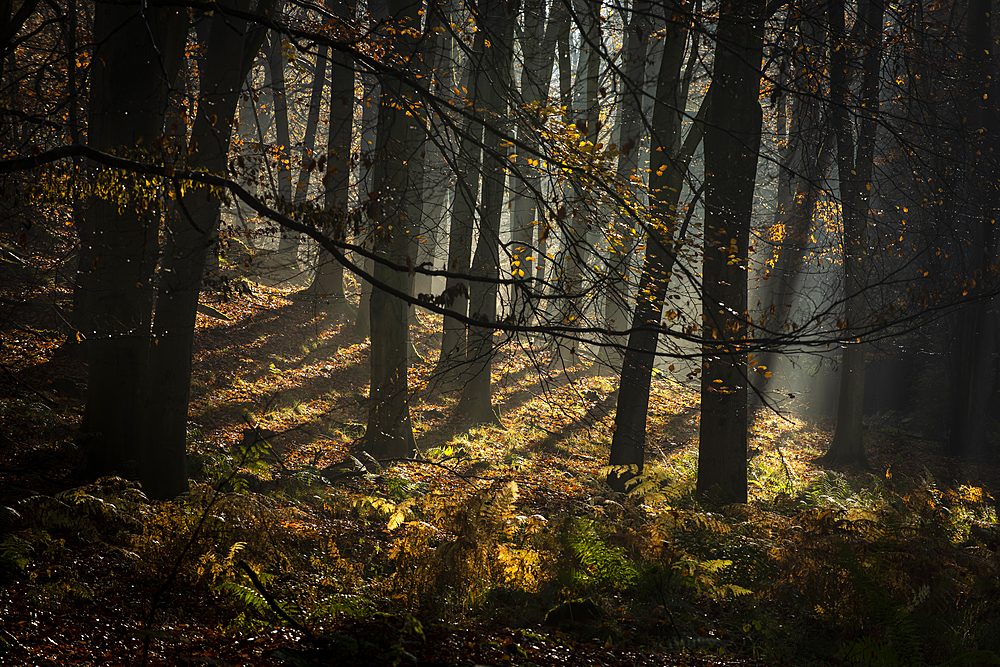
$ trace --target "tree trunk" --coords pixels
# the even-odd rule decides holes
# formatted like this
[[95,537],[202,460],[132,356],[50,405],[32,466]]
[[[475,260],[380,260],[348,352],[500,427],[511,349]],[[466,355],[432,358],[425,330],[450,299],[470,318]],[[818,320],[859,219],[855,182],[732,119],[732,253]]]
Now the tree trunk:
[[[850,92],[848,48],[835,49],[831,55],[831,114],[837,139],[838,166],[843,224],[843,256],[846,311],[842,329],[845,340],[841,364],[841,374],[836,431],[830,447],[822,459],[829,464],[854,464],[868,467],[862,434],[865,360],[865,316],[867,309],[865,298],[865,262],[867,242],[867,221],[877,126],[875,117],[879,108],[879,77],[884,6],[882,0],[870,0],[866,19],[856,21],[855,32],[861,32],[861,42],[866,49],[864,54],[860,126],[857,131],[857,150],[854,143],[855,131],[848,115]],[[844,0],[832,0],[828,10],[831,34],[836,44],[846,43]]]
[[[330,120],[326,156],[326,172],[323,176],[325,195],[325,207],[332,225],[329,232],[335,240],[346,241],[349,222],[349,203],[351,136],[354,108],[354,74],[348,58],[340,52],[334,52],[331,57],[333,66],[330,99]],[[325,311],[355,315],[344,291],[344,267],[331,254],[319,249],[316,273],[309,291]],[[351,7],[343,9],[346,16],[354,15],[353,1]]]
[[[315,166],[315,142],[317,134],[322,103],[323,90],[326,84],[328,64],[328,47],[320,46],[317,50],[308,105],[308,110],[302,147],[302,154],[297,182],[292,196],[296,209],[308,199],[310,178],[312,171],[310,165]],[[353,84],[353,75],[349,81]]]
[[[376,251],[393,264],[405,266],[410,246],[413,207],[405,201],[421,183],[410,182],[407,165],[424,141],[423,109],[415,105],[413,92],[398,79],[384,78],[381,83],[381,96],[373,181],[377,188],[371,207],[377,227],[375,231]],[[409,336],[406,303],[374,285],[370,298],[371,338],[371,372],[369,417],[364,442],[365,451],[377,458],[393,458],[413,455],[415,444],[409,410],[407,380]],[[389,12],[407,32],[399,32],[399,51],[405,58],[414,53],[419,37],[419,2],[414,0],[389,0]],[[405,271],[398,271],[377,261],[373,274],[377,283],[405,292],[409,289],[409,277]]]
[[[426,264],[438,269],[443,268],[448,259],[440,257],[443,251],[441,241],[446,236],[447,206],[449,194],[454,186],[454,181],[441,147],[433,141],[426,144],[421,200],[422,204],[421,225],[415,262],[421,265]],[[447,28],[453,21],[455,10],[452,1],[429,0],[426,33],[425,62],[429,90],[440,100],[453,103],[455,99],[454,63],[451,57],[451,52],[454,45],[451,30]],[[425,274],[419,273],[414,276],[414,294],[433,294],[436,288],[435,279]],[[440,134],[445,128],[431,120],[429,129],[431,133]]]
[[[325,207],[330,223],[329,233],[338,241],[346,241],[350,216],[349,194],[351,170],[350,163],[352,132],[355,98],[354,88],[355,78],[351,58],[339,51],[334,51],[329,58],[332,65],[331,80],[329,129],[327,143],[325,172],[322,177],[325,196]],[[341,313],[351,317],[356,316],[353,306],[348,302],[344,290],[344,268],[329,252],[318,249],[316,273],[310,287],[306,291],[327,313]],[[342,2],[327,2],[327,8],[335,13],[340,21],[345,24],[353,17],[356,11],[356,0]]]
[[[291,140],[288,113],[288,102],[285,75],[285,61],[282,36],[276,32],[271,32],[271,47],[268,59],[271,76],[274,118],[278,151],[276,192],[279,201],[278,210],[292,206],[293,200],[291,177]],[[297,232],[281,229],[279,233],[279,243],[274,265],[281,277],[288,277],[296,274],[298,270],[298,255],[299,236]]]
[[[113,473],[135,478],[138,474],[142,425],[142,404],[145,388],[153,298],[152,277],[157,257],[158,212],[143,202],[132,202],[121,208],[118,202],[96,200],[86,213],[86,223],[81,231],[82,253],[88,260],[79,277],[83,309],[77,325],[88,341],[89,377],[86,407],[82,426],[87,456],[87,475],[94,477]],[[93,61],[88,145],[105,152],[153,145],[162,133],[168,83],[163,77],[164,67],[177,71],[185,39],[185,14],[163,9],[149,15],[149,25],[138,19],[133,8],[98,3],[95,18],[95,42],[100,45]],[[149,39],[153,35],[160,52]]]
[[[590,260],[591,246],[587,238],[592,203],[588,201],[579,182],[570,179],[569,185],[567,225],[560,224],[562,251],[559,262],[561,269],[561,325],[578,326],[587,317],[584,278],[584,270]],[[600,9],[596,0],[575,0],[575,10],[581,33],[581,46],[579,51],[575,84],[577,103],[571,116],[580,135],[579,143],[593,147],[597,146],[599,111],[597,102],[601,55]],[[573,366],[580,362],[580,343],[576,341],[559,346],[561,364],[565,367]],[[594,152],[590,152],[590,163],[587,168],[592,169]]]
[[608,485],[620,492],[627,490],[628,482],[643,470],[649,392],[666,292],[676,258],[675,245],[685,237],[686,229],[677,230],[676,216],[680,194],[689,163],[702,135],[702,122],[713,95],[708,93],[683,145],[679,146],[681,116],[686,100],[679,99],[681,70],[686,34],[681,20],[669,22],[657,83],[657,102],[653,110],[651,143],[659,149],[651,151],[649,186],[651,201],[651,209],[645,235],[646,254],[636,298],[632,332],[624,355],[609,464],[613,468],[608,476]]
[[[638,171],[639,144],[643,135],[642,101],[643,89],[640,83],[644,75],[651,24],[649,17],[651,6],[650,0],[634,0],[626,38],[624,67],[625,75],[619,82],[618,148],[620,152],[615,178],[619,184],[627,184]],[[632,298],[628,280],[635,248],[635,232],[632,215],[622,215],[615,222],[611,237],[608,286],[604,307],[605,324],[610,331],[624,331],[630,324],[628,305]],[[601,364],[620,375],[624,356],[620,337],[614,335],[608,342],[610,346],[604,348],[600,356]],[[623,185],[623,194],[635,202],[631,187]]]
[[[361,203],[366,206],[370,203],[378,188],[374,178],[374,169],[377,159],[377,147],[380,117],[381,82],[372,74],[361,74],[361,80],[364,92],[364,103],[362,107],[361,122],[360,160],[358,162],[358,180]],[[354,326],[355,333],[361,337],[368,337],[371,332],[371,303],[372,285],[367,281],[359,278],[361,285],[358,313]],[[369,0],[368,6],[372,30],[376,29],[388,17],[389,9],[387,0]],[[362,258],[361,263],[369,275],[373,274],[374,266],[370,260]],[[367,239],[357,239],[358,244],[373,246]]]
[[[757,337],[769,340],[761,356],[750,365],[761,370],[750,375],[758,392],[767,400],[769,390],[775,381],[781,358],[782,337],[797,330],[792,325],[806,251],[809,246],[815,209],[821,192],[821,186],[831,166],[834,153],[834,137],[823,116],[820,100],[823,93],[814,74],[825,62],[824,50],[814,46],[809,49],[794,50],[795,58],[803,59],[794,66],[793,75],[797,90],[790,105],[786,144],[782,156],[779,175],[778,198],[770,234],[767,260],[771,268],[764,273],[761,287]],[[805,0],[798,9],[806,18],[800,24],[801,43],[813,45],[826,43],[825,28],[820,13],[823,9],[811,0]],[[787,104],[782,96],[778,104]]]
[[[994,399],[1000,373],[997,362],[997,297],[968,304],[958,315],[958,329],[954,339],[952,356],[956,359],[949,422],[949,435],[945,448],[950,455],[968,458],[980,458],[996,451],[989,446],[990,405]],[[974,161],[969,172],[975,195],[972,203],[975,219],[981,221],[974,231],[971,250],[971,276],[981,276],[980,284],[985,283],[989,265],[996,266],[1000,249],[994,223],[997,217],[997,205],[994,199],[996,177],[989,157],[997,154],[997,128],[995,95],[991,94],[991,73],[996,72],[990,60],[991,0],[973,0],[970,4],[968,22],[971,90],[976,92],[970,115]]]
[[[479,195],[481,156],[482,125],[469,117],[463,121],[455,163],[457,167],[456,190],[452,205],[448,255],[448,271],[458,274],[469,274],[471,257],[475,210]],[[467,348],[467,331],[465,322],[445,314],[441,352],[435,371],[447,389],[459,385],[458,377],[464,370]],[[485,30],[477,31],[472,53],[462,78],[462,88],[468,92],[468,103],[476,107],[481,105],[483,60],[485,47]],[[468,315],[468,281],[450,275],[446,280],[446,292],[449,297],[448,308],[461,315]]]
[[512,174],[511,229],[511,244],[509,254],[511,275],[516,279],[523,279],[523,283],[514,286],[511,300],[514,320],[529,326],[535,320],[536,298],[540,283],[534,282],[536,271],[540,270],[544,251],[535,246],[535,227],[543,221],[542,211],[544,207],[540,172],[532,163],[539,148],[538,134],[543,126],[538,114],[530,112],[537,105],[547,102],[555,54],[555,35],[560,30],[558,21],[568,24],[569,16],[561,2],[553,6],[547,27],[545,25],[545,3],[541,0],[533,0],[525,7],[523,32],[520,41],[524,65],[521,70],[520,87],[520,102],[522,109],[518,116],[519,123],[517,133],[520,145],[516,176]]
[[726,104],[714,104],[709,112],[705,137],[705,173],[706,211],[704,237],[702,296],[703,304],[703,348],[700,435],[697,492],[702,493],[721,492],[730,502],[747,502],[747,287],[748,245],[761,132],[762,112],[759,101],[763,36],[762,3],[757,0],[735,0],[721,6],[711,93]]
[[460,408],[467,413],[472,421],[498,423],[499,417],[491,403],[491,362],[494,355],[494,329],[487,324],[497,320],[497,282],[484,282],[475,278],[499,279],[499,239],[504,187],[507,150],[501,147],[501,136],[509,133],[507,102],[510,97],[511,80],[510,76],[513,53],[513,27],[516,19],[504,3],[489,3],[485,8],[485,22],[478,28],[488,34],[491,44],[484,62],[487,81],[482,94],[486,116],[493,119],[493,125],[485,130],[484,141],[483,178],[480,228],[476,252],[471,271],[470,300],[470,317],[487,325],[469,327],[468,361],[470,378],[463,391]]
[[[216,236],[221,201],[209,195],[207,188],[191,188],[185,195],[177,213],[169,218],[157,297],[150,361],[151,390],[146,401],[141,478],[144,490],[152,498],[170,498],[187,491],[188,485],[185,463],[187,418],[190,389],[192,348],[199,293],[208,254]],[[212,17],[205,68],[201,73],[201,96],[191,136],[190,163],[216,174],[226,174],[228,151],[240,89],[245,76],[241,68],[246,21],[218,12]],[[244,11],[249,9],[249,0],[229,0],[227,7]]]

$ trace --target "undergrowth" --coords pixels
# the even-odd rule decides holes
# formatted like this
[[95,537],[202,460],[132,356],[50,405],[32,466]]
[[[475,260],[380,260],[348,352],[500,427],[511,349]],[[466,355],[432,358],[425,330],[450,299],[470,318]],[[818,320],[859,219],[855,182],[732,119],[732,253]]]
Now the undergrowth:
[[[458,429],[415,460],[386,468],[348,453],[339,469],[284,456],[286,443],[266,434],[229,447],[213,443],[196,424],[189,431],[192,490],[173,502],[153,502],[131,481],[112,477],[52,494],[20,489],[0,506],[0,585],[19,585],[39,610],[101,600],[124,579],[147,604],[174,570],[171,590],[211,603],[211,622],[225,635],[259,634],[279,624],[318,633],[350,619],[370,619],[379,613],[402,615],[412,635],[422,618],[459,624],[489,622],[541,632],[554,630],[612,645],[706,652],[788,664],[915,665],[1000,664],[997,502],[985,488],[966,484],[941,488],[932,475],[851,475],[828,470],[804,480],[786,462],[778,436],[762,441],[765,452],[747,463],[756,499],[746,506],[709,502],[695,494],[696,449],[684,446],[645,467],[624,495],[612,492],[603,484],[608,436],[601,422],[558,439],[537,412],[506,430],[493,427]],[[65,437],[68,430],[40,408],[29,413],[29,426]],[[347,443],[359,435],[351,421],[334,435]],[[0,627],[0,650],[13,650],[9,628]],[[595,404],[609,388],[596,380],[590,393]],[[426,409],[428,420],[442,420],[443,411]]]
[[320,481],[293,489],[270,496],[196,483],[189,494],[171,503],[151,503],[133,483],[111,477],[52,496],[34,495],[2,510],[6,534],[0,542],[0,577],[27,574],[38,603],[94,597],[95,582],[50,575],[70,543],[101,544],[112,561],[152,587],[179,558],[184,560],[175,586],[206,586],[229,611],[224,626],[232,632],[258,631],[291,616],[313,627],[383,611],[419,609],[443,619],[504,616],[508,624],[542,623],[561,602],[587,600],[594,612],[584,620],[607,640],[704,649],[765,659],[879,665],[959,664],[991,664],[1000,649],[996,552],[980,538],[996,518],[991,496],[976,487],[940,492],[929,475],[917,480],[852,479],[831,471],[816,477],[793,497],[778,495],[774,504],[731,505],[710,512],[699,504],[688,479],[673,478],[665,468],[650,466],[625,495],[599,489],[574,513],[542,515],[522,506],[518,484],[512,480],[470,481],[451,492],[410,483],[388,469],[338,488]]

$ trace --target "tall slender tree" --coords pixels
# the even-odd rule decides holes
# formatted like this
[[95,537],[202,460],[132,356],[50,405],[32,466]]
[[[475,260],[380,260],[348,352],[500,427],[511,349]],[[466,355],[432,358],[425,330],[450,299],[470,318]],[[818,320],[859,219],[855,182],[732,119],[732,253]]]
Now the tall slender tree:
[[480,30],[487,33],[489,45],[486,52],[484,73],[483,110],[491,121],[485,129],[480,220],[476,252],[471,269],[470,302],[470,318],[484,324],[469,327],[468,365],[470,378],[464,389],[460,406],[476,422],[498,422],[499,418],[492,405],[491,363],[494,355],[494,327],[490,325],[497,320],[500,226],[506,174],[507,150],[502,146],[511,128],[508,118],[507,101],[510,97],[514,23],[516,19],[512,7],[504,3],[486,3],[480,10]]
[[[374,225],[375,249],[387,262],[376,262],[373,274],[378,284],[373,286],[370,299],[371,337],[371,375],[368,422],[364,442],[365,451],[379,459],[412,455],[415,445],[410,415],[407,379],[409,336],[406,302],[386,292],[381,285],[406,293],[410,290],[408,273],[388,265],[405,266],[411,247],[410,238],[416,221],[410,219],[417,207],[408,205],[407,199],[419,191],[423,179],[410,178],[408,163],[417,158],[424,142],[425,126],[421,120],[424,112],[417,103],[414,91],[399,77],[385,77],[381,82],[381,94],[373,179],[375,189],[369,206]],[[390,0],[388,4],[389,16],[396,24],[397,56],[402,62],[410,62],[416,55],[420,34],[420,11],[422,4],[419,0]]]
[[[625,59],[622,78],[619,82],[618,115],[619,158],[615,173],[618,183],[631,185],[633,177],[639,177],[640,144],[644,133],[642,110],[643,99],[647,92],[642,85],[651,30],[651,3],[647,0],[635,0],[632,4],[625,40]],[[627,329],[631,319],[628,310],[632,297],[629,280],[636,235],[633,218],[626,212],[614,221],[614,227],[610,235],[610,270],[608,292],[605,298],[604,316],[607,329],[621,331]],[[605,347],[601,362],[620,374],[623,354],[619,345]],[[625,185],[622,195],[627,201],[637,203],[636,189]]]
[[667,289],[677,256],[678,243],[685,237],[686,229],[677,216],[680,195],[692,156],[702,137],[704,114],[714,97],[711,90],[704,100],[696,121],[681,145],[681,121],[686,100],[681,99],[681,70],[684,60],[684,47],[688,32],[688,5],[679,3],[671,6],[657,80],[650,139],[649,192],[650,201],[649,216],[644,220],[646,253],[635,299],[633,326],[624,355],[609,464],[612,468],[607,480],[614,490],[626,491],[628,482],[643,468],[650,385]]
[[524,5],[524,24],[520,39],[523,62],[520,72],[520,111],[517,115],[517,135],[521,148],[518,156],[516,173],[512,175],[511,230],[511,241],[508,252],[511,276],[525,280],[515,287],[511,304],[517,320],[530,324],[534,319],[534,310],[538,307],[537,292],[543,279],[544,251],[537,245],[535,230],[542,227],[546,205],[543,199],[541,175],[536,157],[541,147],[539,133],[543,126],[543,111],[548,102],[556,49],[556,35],[569,25],[569,13],[563,2],[553,2],[546,22],[544,0],[534,0]]
[[[81,232],[82,250],[77,289],[83,294],[76,326],[86,339],[89,367],[87,400],[83,423],[88,474],[93,477],[113,473],[134,478],[138,473],[154,291],[152,280],[158,252],[159,211],[148,202],[132,201],[123,207],[110,198],[94,200],[90,205]],[[144,17],[129,7],[102,3],[95,8],[95,42],[100,45],[93,57],[87,143],[98,151],[114,153],[156,152],[156,141],[163,133],[168,88],[179,68],[186,35],[186,15],[165,7]]]
[[703,244],[702,296],[703,350],[701,380],[701,413],[697,491],[704,493],[717,489],[732,502],[747,502],[747,424],[748,248],[761,133],[762,110],[759,102],[763,40],[763,2],[756,0],[732,0],[721,3],[716,39],[712,91],[713,99],[727,102],[713,104],[707,115],[705,137],[705,219]]
[[[973,283],[978,280],[980,292],[984,286],[995,284],[1000,255],[1000,237],[995,228],[999,209],[996,184],[995,161],[1000,148],[996,138],[1000,126],[996,98],[990,87],[996,71],[996,60],[991,57],[992,9],[995,4],[989,0],[971,0],[967,17],[968,47],[968,89],[974,93],[970,111],[972,165],[967,166],[972,195],[971,202],[973,225],[970,246],[970,272]],[[979,299],[965,307],[959,315],[952,353],[955,363],[953,371],[953,396],[948,417],[949,433],[946,449],[955,456],[980,457],[988,454],[988,435],[991,406],[1000,383],[1000,372],[997,367],[997,297]]]
[[860,108],[856,128],[850,117],[851,62],[848,56],[851,46],[845,26],[845,6],[843,0],[831,0],[828,9],[830,31],[834,46],[831,56],[831,111],[837,143],[837,160],[843,224],[843,253],[845,313],[842,328],[846,341],[843,346],[836,432],[824,459],[829,463],[867,465],[862,433],[865,366],[865,343],[862,338],[867,329],[866,280],[867,230],[875,155],[884,10],[883,0],[868,0],[865,14],[857,19],[855,32],[860,34],[857,45],[863,54],[861,62]]
[[777,195],[772,223],[766,235],[764,269],[761,273],[760,307],[751,309],[758,313],[756,337],[772,340],[752,366],[758,371],[751,374],[758,390],[767,400],[771,395],[768,390],[779,381],[777,372],[784,347],[782,340],[795,338],[797,328],[791,326],[803,280],[804,261],[813,230],[813,219],[835,151],[834,133],[825,118],[823,100],[828,93],[825,74],[828,54],[826,34],[825,8],[811,0],[805,0],[789,11],[798,24],[795,42],[786,47],[791,66],[781,65],[773,99],[778,106],[785,142],[780,159]]
[[[351,150],[353,121],[355,105],[355,75],[352,59],[346,54],[335,49],[328,60],[332,65],[327,143],[325,154],[319,161],[324,191],[328,230],[333,238],[340,241],[346,240],[350,223]],[[353,308],[347,300],[344,289],[344,267],[330,254],[318,248],[316,272],[312,283],[306,292],[329,312],[353,315]],[[336,16],[341,38],[350,38],[349,23],[356,13],[356,0],[328,0],[327,7]],[[317,59],[317,78],[321,62]]]
[[[446,292],[450,309],[463,316],[468,314],[468,282],[459,277],[470,270],[473,242],[474,216],[479,196],[482,155],[482,124],[471,114],[462,119],[458,142],[458,153],[454,156],[456,188],[451,210],[448,255],[448,268],[451,273],[446,280]],[[464,367],[467,350],[467,328],[464,321],[446,314],[444,318],[442,345],[435,373],[445,378],[446,385],[458,384],[457,379]],[[481,95],[486,85],[483,61],[486,47],[486,30],[477,31],[462,79],[461,87],[466,100],[456,102],[474,109],[481,105]]]
[[[194,330],[199,295],[209,251],[216,242],[221,200],[205,187],[193,187],[179,197],[176,215],[168,216],[161,264],[149,365],[150,383],[156,389],[145,394],[143,449],[140,476],[145,492],[152,497],[169,499],[187,490],[186,449],[187,417],[190,392]],[[200,96],[188,147],[189,165],[217,174],[227,174],[229,149],[241,87],[263,38],[259,32],[246,30],[249,0],[230,0],[211,16],[204,69],[200,73]],[[258,15],[267,15],[273,8],[273,2],[261,2],[257,6]]]

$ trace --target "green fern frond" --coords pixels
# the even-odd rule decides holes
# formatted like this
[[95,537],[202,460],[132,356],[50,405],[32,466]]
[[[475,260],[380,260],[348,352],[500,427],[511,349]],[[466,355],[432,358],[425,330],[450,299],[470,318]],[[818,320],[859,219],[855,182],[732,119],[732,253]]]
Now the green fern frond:
[[627,587],[633,584],[639,576],[639,572],[622,548],[610,546],[600,539],[594,528],[593,522],[579,519],[567,538],[568,543],[583,569],[583,581],[592,581],[602,588]]
[[835,657],[843,661],[862,667],[904,667],[905,663],[901,663],[898,657],[891,647],[868,637],[864,637],[859,640],[851,643],[838,652]]
[[957,667],[967,665],[979,667],[983,665],[1000,665],[1000,655],[993,651],[985,650],[973,650],[952,658],[938,666],[941,667]]
[[882,504],[877,493],[871,489],[865,488],[855,491],[851,486],[846,476],[834,471],[828,471],[813,479],[807,487],[804,493],[805,499],[807,504],[814,507],[832,507],[844,511],[849,511],[865,509],[875,509]]
[[676,485],[674,479],[667,470],[659,466],[646,466],[640,474],[637,466],[608,466],[602,469],[601,475],[606,475],[613,473],[623,474],[627,472],[630,476],[626,483],[626,491],[629,496],[650,505],[662,502],[673,502],[687,490],[681,485]]
[[314,609],[310,615],[309,620],[313,621],[324,618],[334,618],[340,616],[345,616],[352,619],[359,619],[370,617],[375,610],[375,604],[370,600],[358,595],[351,595],[338,593],[326,599]]
[[231,581],[225,581],[214,588],[219,592],[228,593],[247,606],[260,613],[264,613],[268,611],[269,607],[265,599],[261,596],[259,592],[253,588]]
[[34,549],[30,542],[15,535],[7,535],[0,544],[0,568],[23,570],[27,567],[30,562],[30,557]]

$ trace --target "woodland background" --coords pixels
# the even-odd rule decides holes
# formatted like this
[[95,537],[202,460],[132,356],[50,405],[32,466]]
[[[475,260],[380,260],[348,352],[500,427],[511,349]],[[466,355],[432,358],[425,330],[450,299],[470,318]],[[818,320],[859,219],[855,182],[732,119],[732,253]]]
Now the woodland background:
[[2,656],[47,664],[488,664],[766,662],[772,664],[998,664],[996,456],[1000,433],[997,199],[996,28],[990,0],[885,4],[883,0],[415,2],[9,0],[0,4],[3,219],[0,240],[0,363]]

